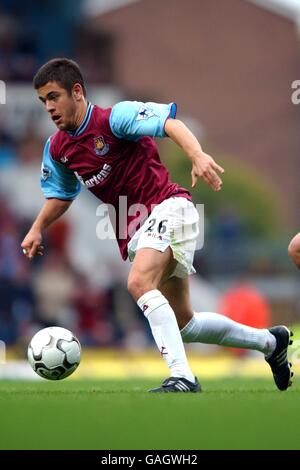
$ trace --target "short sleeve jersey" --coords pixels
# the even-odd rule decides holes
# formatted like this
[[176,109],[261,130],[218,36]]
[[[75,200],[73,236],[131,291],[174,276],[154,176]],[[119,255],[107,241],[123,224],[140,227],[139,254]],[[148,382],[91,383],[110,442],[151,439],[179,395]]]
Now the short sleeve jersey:
[[[116,216],[113,225],[123,260],[127,258],[127,245],[130,238],[128,227],[140,213],[129,209],[140,204],[145,207],[148,215],[153,207],[169,197],[180,196],[191,199],[190,192],[171,181],[167,170],[161,162],[156,144],[153,137],[165,137],[165,123],[168,118],[176,118],[176,103],[162,104],[123,101],[110,108],[102,108],[96,105],[88,104],[86,114],[79,128],[72,132],[59,130],[47,140],[44,151],[41,172],[41,186],[46,198],[55,198],[67,200],[74,200],[83,186],[93,193],[101,201],[114,207]],[[124,199],[126,203],[126,213],[124,217]]]

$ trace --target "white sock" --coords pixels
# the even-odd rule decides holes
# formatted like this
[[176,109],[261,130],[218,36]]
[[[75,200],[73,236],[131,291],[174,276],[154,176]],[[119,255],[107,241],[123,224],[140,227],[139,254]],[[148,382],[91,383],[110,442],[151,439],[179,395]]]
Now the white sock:
[[196,382],[194,376],[189,366],[185,352],[183,343],[177,323],[175,315],[167,300],[159,290],[151,290],[138,299],[137,303],[145,315],[149,322],[152,332],[154,338],[161,354],[165,359],[173,377],[183,377],[192,382]]
[[183,341],[188,343],[193,342],[198,342],[211,344],[215,344],[232,347],[257,350],[269,357],[275,349],[276,345],[276,338],[266,329],[257,329],[236,322],[225,316],[215,313],[207,312],[195,313],[189,323],[181,330],[181,334]]

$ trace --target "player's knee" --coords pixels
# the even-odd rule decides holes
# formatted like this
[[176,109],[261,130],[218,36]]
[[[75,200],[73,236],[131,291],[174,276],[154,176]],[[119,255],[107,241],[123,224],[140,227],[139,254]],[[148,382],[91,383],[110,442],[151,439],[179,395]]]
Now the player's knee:
[[292,258],[293,258],[295,251],[295,246],[292,240],[289,244],[288,249],[288,255]]
[[142,276],[137,274],[133,274],[129,276],[127,284],[127,288],[129,292],[135,300],[137,300],[143,295],[147,292],[156,288],[149,280]]
[[300,238],[298,235],[292,239],[288,247],[288,253],[290,257],[294,260],[300,257]]
[[288,253],[291,258],[297,267],[300,269],[300,234],[297,234],[291,241],[288,247]]

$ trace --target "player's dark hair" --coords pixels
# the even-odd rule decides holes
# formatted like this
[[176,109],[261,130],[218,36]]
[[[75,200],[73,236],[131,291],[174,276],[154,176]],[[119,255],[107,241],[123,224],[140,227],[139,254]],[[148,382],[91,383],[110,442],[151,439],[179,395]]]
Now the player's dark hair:
[[79,67],[77,63],[71,59],[63,58],[54,58],[49,61],[42,66],[37,72],[33,79],[33,84],[35,89],[38,89],[43,86],[52,81],[58,82],[63,88],[67,90],[68,94],[71,95],[72,89],[75,84],[78,83],[82,86],[84,96],[86,96],[86,91],[83,78]]

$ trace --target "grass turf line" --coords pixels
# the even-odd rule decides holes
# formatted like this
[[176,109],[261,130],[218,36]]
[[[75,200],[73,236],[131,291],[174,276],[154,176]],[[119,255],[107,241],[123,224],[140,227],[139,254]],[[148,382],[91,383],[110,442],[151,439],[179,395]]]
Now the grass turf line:
[[36,382],[4,381],[0,383],[0,404],[1,416],[0,449],[134,449],[158,450],[163,449],[181,450],[198,449],[300,449],[299,426],[300,412],[299,408],[300,388],[296,380],[291,389],[286,392],[278,392],[271,380],[236,379],[206,380],[202,384],[205,391],[201,394],[149,394],[146,389],[160,384],[158,380],[128,380],[90,381]]

